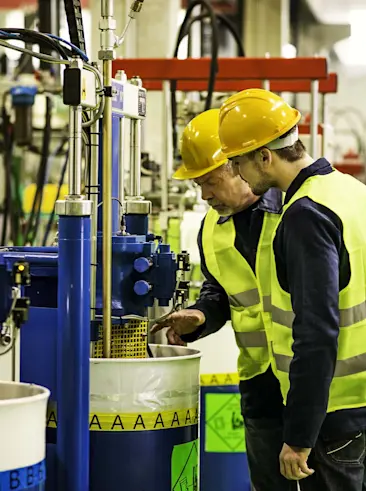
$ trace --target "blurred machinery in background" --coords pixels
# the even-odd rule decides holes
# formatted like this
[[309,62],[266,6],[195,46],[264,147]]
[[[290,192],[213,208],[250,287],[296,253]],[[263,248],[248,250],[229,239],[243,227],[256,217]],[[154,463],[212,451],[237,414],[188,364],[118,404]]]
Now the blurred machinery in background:
[[[38,60],[37,69],[32,55],[23,51],[17,62],[10,58],[6,64],[0,81],[1,105],[1,131],[0,144],[4,150],[0,168],[5,180],[2,215],[0,222],[1,243],[17,245],[40,245],[44,242],[49,242],[47,222],[53,209],[55,201],[59,195],[64,196],[66,191],[59,177],[66,173],[68,111],[62,103],[59,64],[51,64]],[[10,40],[23,39],[26,49],[31,49],[33,45],[38,45],[41,53],[49,56],[53,52],[58,53],[65,60],[71,52],[66,43],[60,44],[58,40],[59,26],[59,0],[39,0],[37,12],[24,11],[24,30],[15,27],[1,29],[0,40]],[[47,37],[40,32],[52,33]],[[34,31],[37,26],[40,31]]]
[[[190,349],[150,346],[148,339],[149,318],[147,309],[156,303],[171,312],[187,304],[189,283],[186,276],[190,268],[189,253],[175,254],[161,236],[149,232],[149,217],[153,206],[141,193],[141,124],[146,116],[146,91],[138,75],[129,79],[122,69],[112,79],[112,63],[116,46],[123,41],[128,25],[121,37],[116,37],[112,1],[101,1],[101,48],[98,55],[104,70],[88,60],[85,50],[80,2],[65,0],[71,44],[51,35],[19,29],[0,29],[0,45],[40,59],[44,63],[66,65],[63,75],[62,96],[64,105],[68,107],[68,150],[65,137],[61,139],[65,159],[56,196],[56,206],[50,216],[58,215],[58,229],[53,245],[35,245],[38,229],[32,224],[40,220],[43,188],[47,180],[51,126],[51,97],[47,97],[45,143],[40,152],[43,164],[37,181],[31,214],[16,238],[8,240],[13,233],[13,224],[6,225],[0,253],[1,303],[0,362],[10,355],[12,378],[45,386],[52,391],[47,426],[47,491],[106,491],[114,489],[117,482],[123,482],[126,490],[178,488],[183,481],[194,490],[198,485],[198,444],[199,352]],[[8,112],[5,103],[3,128],[10,133],[7,166],[10,176],[13,145],[29,148],[35,141],[32,134],[34,98],[39,91],[54,92],[40,84],[18,85],[9,91]],[[10,43],[14,40],[51,46],[58,56],[42,53]],[[130,20],[142,9],[143,0],[131,3]],[[68,173],[67,195],[60,196],[67,167]],[[142,474],[135,464],[137,459],[147,472]],[[18,268],[24,268],[26,281],[21,280]]]

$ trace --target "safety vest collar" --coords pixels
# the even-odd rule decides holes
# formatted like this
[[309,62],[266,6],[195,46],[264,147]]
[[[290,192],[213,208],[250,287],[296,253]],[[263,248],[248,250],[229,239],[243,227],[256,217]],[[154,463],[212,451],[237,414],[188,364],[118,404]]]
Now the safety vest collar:
[[284,203],[286,206],[289,202],[298,191],[304,183],[308,179],[316,175],[325,175],[330,173],[334,170],[328,160],[324,158],[320,158],[308,167],[302,169],[290,185],[285,196]]
[[[283,194],[280,190],[275,188],[271,188],[253,205],[255,205],[254,209],[257,209],[266,212],[274,214],[282,214],[283,198],[284,198]],[[217,222],[219,225],[227,222],[232,216],[219,217]]]

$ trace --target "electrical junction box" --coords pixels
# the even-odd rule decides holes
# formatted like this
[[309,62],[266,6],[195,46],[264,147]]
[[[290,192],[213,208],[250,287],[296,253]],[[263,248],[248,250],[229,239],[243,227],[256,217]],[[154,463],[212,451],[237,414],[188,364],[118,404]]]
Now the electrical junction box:
[[85,108],[95,108],[98,102],[97,100],[96,85],[97,83],[95,74],[89,70],[83,69],[81,75],[81,105]]
[[113,79],[112,82],[112,106],[114,114],[133,119],[144,119],[146,116],[146,89],[134,85],[127,81],[121,81]]
[[84,109],[92,109],[96,108],[98,103],[96,87],[97,86],[96,75],[89,70],[70,67],[66,68],[64,73],[63,96],[64,105],[75,106],[81,105]]

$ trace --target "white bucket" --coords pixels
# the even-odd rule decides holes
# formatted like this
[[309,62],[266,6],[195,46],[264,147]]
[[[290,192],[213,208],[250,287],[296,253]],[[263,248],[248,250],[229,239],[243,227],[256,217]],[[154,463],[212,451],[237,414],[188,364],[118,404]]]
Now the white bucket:
[[91,359],[90,371],[90,413],[153,413],[163,411],[173,411],[187,409],[198,408],[199,392],[199,367],[201,355],[197,350],[175,346],[168,346],[150,345],[154,357],[142,359]]
[[[1,437],[0,454],[0,483],[4,485],[4,489],[22,489],[31,481],[36,486],[45,480],[45,437],[47,404],[50,394],[49,390],[40,386],[30,384],[10,382],[0,382],[0,433]],[[7,475],[12,479],[15,487],[9,488],[3,482]],[[18,488],[15,485],[19,483]]]

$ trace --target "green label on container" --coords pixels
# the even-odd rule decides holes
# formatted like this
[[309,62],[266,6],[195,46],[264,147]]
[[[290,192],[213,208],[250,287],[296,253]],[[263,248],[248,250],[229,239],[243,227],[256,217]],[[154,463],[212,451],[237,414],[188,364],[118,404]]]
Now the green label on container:
[[171,491],[199,491],[198,466],[199,444],[198,438],[197,440],[180,445],[174,446],[171,463]]
[[215,453],[241,453],[246,451],[244,432],[244,422],[241,414],[240,401],[240,394],[222,394],[208,393],[205,397],[205,404],[206,408],[205,419],[205,451]]

